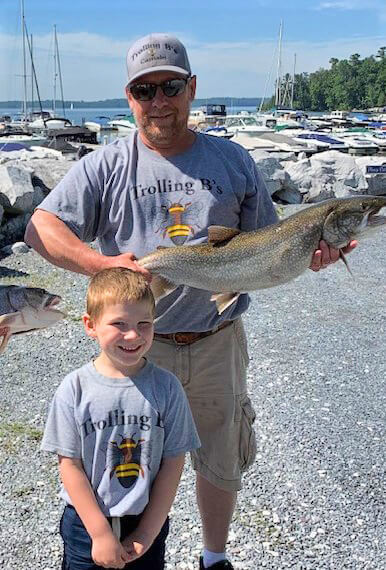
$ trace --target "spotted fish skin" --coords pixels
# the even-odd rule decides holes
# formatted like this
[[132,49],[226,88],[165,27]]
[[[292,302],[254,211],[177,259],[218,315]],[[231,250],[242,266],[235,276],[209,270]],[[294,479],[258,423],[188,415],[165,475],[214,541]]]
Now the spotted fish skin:
[[[208,227],[208,243],[197,245],[188,245],[160,248],[140,259],[138,263],[153,274],[152,289],[157,299],[164,297],[181,284],[213,292],[212,300],[216,301],[220,313],[237,299],[240,293],[273,287],[289,282],[300,275],[310,266],[314,251],[318,248],[320,240],[325,240],[330,246],[340,250],[352,240],[359,238],[368,230],[386,225],[386,216],[378,215],[380,210],[386,206],[386,196],[357,196],[353,197],[328,200],[315,204],[292,215],[270,226],[250,232],[241,232],[237,229],[214,226]],[[342,251],[341,258],[346,262]]]

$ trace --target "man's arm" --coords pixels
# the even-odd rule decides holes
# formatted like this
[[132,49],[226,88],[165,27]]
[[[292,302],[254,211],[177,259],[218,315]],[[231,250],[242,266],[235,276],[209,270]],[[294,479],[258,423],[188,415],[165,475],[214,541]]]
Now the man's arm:
[[25,242],[43,257],[53,264],[68,270],[90,276],[105,268],[118,266],[125,267],[144,274],[149,277],[149,272],[139,266],[133,253],[129,252],[114,256],[105,256],[96,251],[83,242],[58,218],[53,213],[38,209],[31,218],[27,226],[25,234]]
[[184,464],[185,455],[180,455],[176,457],[164,458],[159,471],[153,483],[150,496],[149,502],[144,511],[140,522],[137,528],[127,537],[122,542],[127,552],[130,561],[137,559],[147,551],[159,533],[166,519],[174,500]]
[[92,550],[91,554],[93,559],[96,564],[104,567],[123,568],[130,558],[120,542],[114,535],[110,526],[106,518],[100,509],[89,481],[84,471],[81,459],[67,458],[59,455],[59,468],[62,481],[64,486],[70,497],[74,507],[92,540]]

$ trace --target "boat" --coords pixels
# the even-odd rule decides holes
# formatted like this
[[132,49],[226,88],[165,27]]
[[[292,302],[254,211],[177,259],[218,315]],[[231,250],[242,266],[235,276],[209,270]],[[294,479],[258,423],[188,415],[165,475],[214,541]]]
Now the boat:
[[46,142],[47,138],[45,136],[31,133],[28,133],[24,131],[10,131],[0,131],[0,152],[7,145],[16,144],[20,144],[26,147],[39,146]]
[[306,141],[296,140],[293,137],[285,135],[280,132],[268,132],[266,133],[261,133],[260,138],[272,142],[281,151],[288,152],[292,152],[296,154],[303,152],[308,156],[320,151],[317,146],[317,145],[311,142]]
[[327,150],[338,150],[342,152],[347,152],[349,148],[346,142],[327,133],[323,133],[315,131],[303,131],[305,130],[293,134],[294,140],[302,142],[307,141],[312,145],[316,146],[320,151]]
[[118,114],[113,117],[107,124],[108,124],[110,128],[114,128],[118,130],[118,132],[124,133],[128,133],[136,129],[135,121],[133,115],[123,114]]
[[349,154],[358,155],[372,155],[378,153],[380,146],[374,142],[362,135],[348,132],[343,132],[336,138],[347,145]]
[[112,119],[108,116],[100,115],[86,121],[84,121],[83,125],[90,130],[94,132],[99,132],[103,130],[110,130],[113,128],[109,123]]
[[251,136],[244,133],[237,132],[233,136],[231,140],[235,143],[239,144],[244,148],[249,151],[258,150],[262,150],[268,152],[276,152],[281,150],[272,141],[266,140],[260,136]]
[[354,127],[343,131],[339,130],[333,131],[335,136],[345,138],[345,139],[354,136],[358,137],[359,136],[374,143],[382,150],[386,150],[386,131],[379,129],[372,129],[364,127]]
[[222,104],[208,104],[200,107],[200,108],[191,110],[189,115],[188,124],[189,128],[196,130],[204,130],[209,127],[214,126],[219,126],[223,124],[223,121],[227,115],[226,105]]
[[41,111],[33,111],[27,115],[27,124],[28,128],[33,130],[56,129],[65,128],[72,125],[72,123],[69,119],[60,117],[54,115],[54,113],[48,110],[43,110]]
[[253,137],[266,132],[274,132],[274,128],[276,124],[275,120],[269,117],[264,116],[246,115],[237,114],[235,115],[229,115],[224,118],[219,126],[224,126],[229,133],[242,134]]

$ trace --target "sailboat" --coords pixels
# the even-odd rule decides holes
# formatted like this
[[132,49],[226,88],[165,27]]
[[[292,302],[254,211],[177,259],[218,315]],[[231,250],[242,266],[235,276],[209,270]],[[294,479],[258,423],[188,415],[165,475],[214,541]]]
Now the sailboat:
[[[30,118],[29,127],[34,130],[47,129],[62,129],[73,125],[71,121],[65,117],[65,110],[61,69],[57,36],[56,25],[54,25],[53,33],[54,51],[53,95],[52,104],[52,111],[48,110],[42,110],[39,112],[34,112],[30,114]],[[57,81],[58,77],[60,82],[61,97],[63,117],[57,116],[56,111],[57,96],[56,95]]]

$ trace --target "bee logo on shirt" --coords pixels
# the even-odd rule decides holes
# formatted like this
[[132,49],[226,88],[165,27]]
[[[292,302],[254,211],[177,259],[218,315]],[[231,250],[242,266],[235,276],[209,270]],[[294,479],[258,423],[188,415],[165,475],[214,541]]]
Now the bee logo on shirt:
[[144,478],[143,462],[141,465],[141,456],[147,443],[144,439],[139,439],[135,442],[134,435],[129,438],[121,436],[121,442],[114,441],[110,441],[107,450],[106,461],[107,467],[110,471],[110,481],[115,474],[120,484],[127,489],[133,487],[140,475]]
[[190,234],[195,235],[194,228],[200,229],[196,222],[198,215],[202,208],[201,202],[190,203],[174,202],[168,201],[161,206],[154,206],[152,209],[152,215],[156,222],[156,233],[162,232],[163,239],[167,235],[175,245],[182,245],[187,239]]

